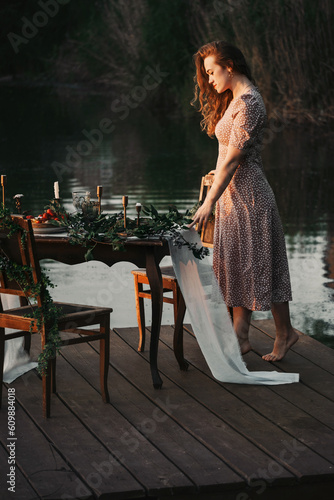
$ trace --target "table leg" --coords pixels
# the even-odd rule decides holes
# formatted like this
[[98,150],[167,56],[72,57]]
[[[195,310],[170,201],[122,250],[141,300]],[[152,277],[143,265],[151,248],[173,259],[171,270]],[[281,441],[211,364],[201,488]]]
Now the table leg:
[[189,363],[184,359],[183,344],[183,322],[186,310],[186,307],[182,293],[180,290],[178,298],[178,304],[177,317],[175,325],[174,336],[173,342],[174,354],[178,362],[179,366],[181,370],[185,371],[189,368]]
[[146,259],[146,271],[149,282],[151,292],[152,312],[151,337],[150,348],[150,365],[153,384],[154,388],[161,388],[163,383],[158,371],[157,361],[158,351],[158,347],[161,323],[163,300],[162,278],[158,260],[154,248],[147,250]]

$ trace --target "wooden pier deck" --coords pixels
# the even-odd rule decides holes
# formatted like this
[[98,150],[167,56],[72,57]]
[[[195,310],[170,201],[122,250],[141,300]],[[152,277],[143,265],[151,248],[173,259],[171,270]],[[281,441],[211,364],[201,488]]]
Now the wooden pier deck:
[[[301,383],[276,386],[253,386],[220,383],[213,379],[189,327],[185,327],[184,342],[186,359],[191,363],[188,372],[180,372],[172,350],[173,328],[168,326],[162,327],[159,350],[159,368],[164,382],[162,390],[155,390],[152,385],[147,354],[137,352],[138,332],[136,328],[114,329],[111,336],[111,366],[109,376],[111,404],[104,404],[99,394],[98,356],[94,348],[86,344],[65,347],[57,361],[57,394],[52,396],[51,419],[43,421],[41,406],[41,382],[34,370],[5,387],[0,430],[0,496],[1,500],[66,499],[128,499],[137,498],[191,500],[297,499],[332,499],[334,489],[334,351],[304,335],[282,362],[274,364],[265,363],[259,355],[271,351],[274,327],[270,320],[252,322],[251,337],[254,350],[244,357],[250,370],[280,370],[300,373]],[[8,470],[7,387],[16,389],[16,494],[7,491]]]

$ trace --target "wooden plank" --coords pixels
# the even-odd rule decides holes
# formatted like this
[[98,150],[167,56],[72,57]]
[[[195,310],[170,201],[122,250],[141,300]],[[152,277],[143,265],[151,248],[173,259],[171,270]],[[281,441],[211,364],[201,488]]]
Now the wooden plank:
[[[334,376],[330,372],[301,355],[297,351],[297,346],[295,349],[291,349],[281,361],[269,363],[273,366],[286,372],[296,372],[300,373],[300,381],[320,394],[334,402]],[[273,346],[273,340],[268,336],[264,334],[259,330],[255,328],[250,328],[250,338],[254,351],[262,355],[272,350]],[[309,351],[315,350],[313,347]]]
[[[171,492],[190,490],[208,491],[220,488],[223,492],[228,488],[241,486],[245,484],[224,462],[193,437],[168,415],[167,410],[173,413],[175,405],[171,395],[162,393],[153,389],[150,381],[149,386],[152,396],[148,397],[133,384],[113,369],[109,381],[112,405],[129,421],[129,429],[125,429],[123,433],[118,429],[117,437],[123,442],[117,442],[118,449],[123,446],[128,447],[123,452],[127,464],[132,470],[139,469],[140,477],[148,490],[153,491],[154,476],[158,476],[157,481],[163,479]],[[82,345],[80,349],[75,350],[76,345],[63,350],[64,354],[73,365],[90,383],[94,387],[99,391],[99,380],[95,360],[92,364],[93,351],[88,345]],[[111,348],[111,362],[114,363],[114,357],[126,357],[130,348],[125,345],[125,353],[117,348],[112,337]],[[171,465],[166,464],[167,459],[182,473],[182,481],[176,479],[175,472],[167,479]],[[112,419],[108,419],[102,429],[106,440],[109,432],[105,428]],[[137,370],[134,375],[134,382],[143,375]],[[147,446],[143,446],[149,441],[156,448],[152,450]],[[160,484],[159,495],[163,494],[164,485]],[[85,416],[85,423],[91,426],[90,419]],[[161,457],[156,454],[159,448]],[[146,366],[146,371],[149,377],[149,371]],[[188,485],[190,479],[192,488]],[[189,478],[187,483],[184,478]],[[162,460],[162,456],[167,458]]]
[[[274,392],[278,386],[246,386],[239,384],[226,384],[218,383],[226,388],[251,407],[276,424],[283,430],[287,432],[304,445],[310,448],[320,456],[332,464],[334,463],[334,434],[332,429],[310,416],[307,412],[300,409]],[[189,362],[212,378],[211,374],[197,344],[196,340],[193,335],[184,335],[186,357]],[[264,362],[261,357],[250,351],[244,358],[250,371],[261,370],[272,370],[275,368],[271,364]],[[298,394],[300,389],[300,384],[288,384],[282,387],[291,392],[291,394]],[[323,468],[323,474],[332,474],[327,468]],[[256,330],[255,335],[265,336]],[[318,464],[314,463],[315,471]]]
[[[196,369],[192,370],[187,377],[180,371],[176,362],[170,355],[172,343],[171,327],[162,327],[160,338],[166,341],[166,345],[159,345],[159,362],[160,370],[167,375],[185,390],[236,430],[267,453],[277,462],[288,469],[302,480],[306,480],[316,474],[326,474],[334,477],[332,463],[324,459],[288,433],[276,425],[275,421],[270,420],[262,415],[257,404],[252,407],[242,401],[234,395],[236,384],[219,384],[211,375],[203,357],[200,364],[205,364],[206,374]],[[245,392],[249,389],[257,393],[257,388],[261,389],[264,386],[249,386],[243,385]],[[222,386],[230,390],[226,391],[222,393]],[[195,338],[191,338],[192,342],[196,343]],[[293,451],[298,457],[298,462],[294,455]]]
[[[273,459],[226,423],[221,418],[210,411],[168,379],[164,379],[163,390],[172,395],[172,400],[174,405],[173,418],[189,432],[196,437],[218,456],[241,474],[248,481],[254,480],[255,477],[261,477],[261,471],[267,470]],[[137,337],[137,329],[126,329],[126,336],[133,342],[132,354],[127,351],[127,356],[118,356],[114,365],[124,374],[135,382],[146,394],[150,394],[154,390],[149,382],[147,366],[148,361],[139,353],[135,349]],[[273,484],[290,482],[294,480],[295,476],[281,465],[276,477],[272,479]],[[126,350],[121,340],[113,339],[114,348],[119,353]],[[117,329],[118,335],[125,335],[125,329]],[[142,377],[135,376],[140,372]]]
[[[183,473],[163,454],[136,428],[110,404],[104,404],[100,395],[99,378],[99,355],[86,344],[78,345],[69,346],[62,350],[63,354],[57,360],[58,367],[57,381],[60,397],[91,433],[104,443],[105,447],[112,453],[117,456],[119,460],[144,487],[147,493],[152,496],[158,494],[173,494],[176,490],[187,492],[195,491],[194,483]],[[150,431],[155,423],[154,431],[158,432],[157,424],[161,416],[157,416],[158,420],[153,420],[152,416],[156,414],[153,409],[150,415],[150,419],[145,416],[143,421]],[[109,382],[111,392],[115,391],[114,373],[110,373]],[[118,391],[122,399],[122,407],[124,404],[124,395],[118,386]],[[96,388],[92,387],[92,380],[95,380]],[[74,368],[66,361],[67,358],[73,364]],[[130,397],[135,396],[133,387]],[[75,370],[79,369],[82,376]],[[67,380],[71,380],[71,385],[68,384]],[[83,378],[88,379],[89,385]],[[152,436],[149,431],[148,437]]]
[[[8,452],[0,443],[0,492],[2,500],[37,500],[41,498],[29,483],[27,479],[23,475],[18,465],[16,465],[15,472],[15,488],[14,492],[7,489],[12,486],[6,482],[10,479],[6,476],[10,472],[8,461]],[[0,411],[2,412],[4,411],[3,407]]]
[[[315,482],[312,484],[300,484],[285,486],[280,486],[274,487],[268,484],[264,485],[258,481],[251,487],[246,488],[238,492],[233,492],[215,493],[202,495],[200,494],[195,496],[183,495],[178,496],[172,500],[283,500],[294,500],[298,499],[307,500],[313,500],[317,499],[326,500],[332,500],[333,494],[334,483],[330,481],[324,482]],[[172,497],[167,497],[161,496],[159,500],[168,500]]]
[[[125,468],[96,437],[91,434],[82,423],[55,394],[52,398],[51,419],[42,419],[42,399],[41,381],[35,373],[29,379],[29,384],[25,385],[21,377],[11,384],[16,390],[16,398],[55,448],[59,450],[71,469],[77,473],[86,488],[76,487],[76,498],[84,498],[92,492],[97,499],[106,496],[110,498],[139,498],[146,494],[144,489]],[[106,464],[111,464],[111,478],[106,474],[101,473],[99,469]],[[92,403],[87,399],[88,406]]]
[[[31,484],[41,498],[58,499],[63,496],[69,495],[75,499],[77,490],[84,488],[84,485],[64,460],[55,447],[46,438],[40,430],[17,403],[15,410],[16,426],[15,434],[17,439],[16,454],[16,462],[18,466],[30,480]],[[0,436],[4,437],[0,441],[6,446],[6,437],[8,434],[5,418],[0,420]],[[7,408],[3,407],[1,411],[5,413]],[[4,394],[8,393],[4,387]]]
[[[320,366],[323,369],[334,375],[334,350],[311,337],[303,334],[300,337],[298,341],[292,348],[293,352],[297,353],[304,357],[316,365]],[[263,332],[272,339],[274,339],[276,335],[275,325],[273,319],[268,319],[264,320],[256,320],[252,321],[252,326]]]
[[[314,390],[300,382],[297,392],[294,384],[285,384],[270,387],[270,390],[278,394],[315,418],[332,429],[334,429],[334,402],[326,398]],[[279,369],[280,364],[277,362],[277,368],[269,363],[263,366],[263,362],[260,358],[265,351],[262,347],[262,337],[257,335],[251,326],[250,334],[254,350],[259,356],[255,358],[251,353],[247,354],[244,358],[246,362],[252,365],[247,367],[252,370],[270,370]],[[186,325],[185,330],[194,336],[190,325]],[[192,349],[193,343],[190,342],[189,349]],[[295,369],[291,366],[291,372]],[[188,339],[186,334],[185,339]]]

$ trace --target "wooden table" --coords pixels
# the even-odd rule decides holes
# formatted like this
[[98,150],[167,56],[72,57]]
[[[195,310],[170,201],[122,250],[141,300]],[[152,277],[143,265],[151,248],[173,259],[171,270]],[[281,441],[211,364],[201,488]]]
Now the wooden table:
[[[159,374],[157,363],[158,347],[162,313],[163,297],[162,279],[159,265],[163,257],[170,254],[167,240],[153,239],[135,240],[129,240],[124,242],[124,251],[113,251],[109,244],[98,242],[93,251],[94,260],[100,261],[110,266],[118,262],[123,261],[131,262],[137,266],[146,268],[148,278],[152,295],[152,317],[150,351],[150,365],[153,384],[155,388],[162,388],[162,380]],[[85,262],[85,254],[87,249],[78,245],[73,245],[69,243],[68,238],[64,237],[41,236],[36,233],[35,237],[38,259],[51,259],[72,265]]]

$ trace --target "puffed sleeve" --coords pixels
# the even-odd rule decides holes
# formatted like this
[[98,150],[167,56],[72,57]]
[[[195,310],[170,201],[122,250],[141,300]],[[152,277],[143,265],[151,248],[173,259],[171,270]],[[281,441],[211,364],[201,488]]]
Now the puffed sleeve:
[[246,94],[237,99],[234,107],[232,116],[233,122],[229,142],[229,144],[241,150],[247,150],[252,145],[260,130],[263,128],[266,118],[264,107],[254,95]]

